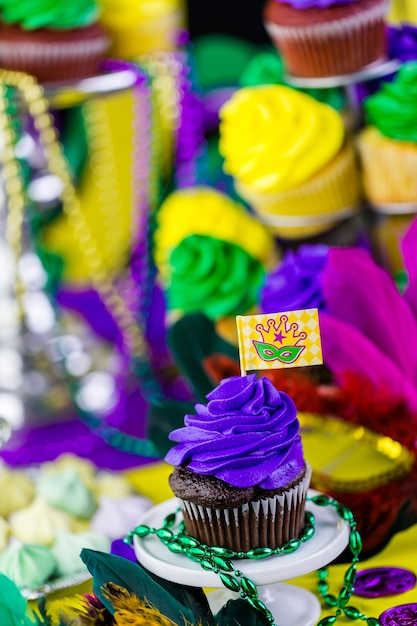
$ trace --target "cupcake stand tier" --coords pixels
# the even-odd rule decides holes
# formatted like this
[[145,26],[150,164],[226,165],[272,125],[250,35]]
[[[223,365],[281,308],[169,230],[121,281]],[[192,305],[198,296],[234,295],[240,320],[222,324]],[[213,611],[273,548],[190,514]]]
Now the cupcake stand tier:
[[132,88],[138,82],[137,74],[133,69],[127,68],[109,72],[104,72],[91,77],[85,78],[78,81],[72,81],[49,83],[43,85],[45,95],[52,109],[60,109],[78,105],[92,97],[99,96],[109,95]]
[[288,74],[285,77],[286,82],[293,87],[302,88],[311,88],[322,89],[340,87],[344,89],[349,106],[353,119],[353,125],[355,128],[360,126],[361,120],[361,106],[357,96],[356,85],[392,75],[400,68],[400,62],[395,59],[377,61],[369,65],[354,73],[344,75],[313,78],[303,77],[299,77]]
[[[338,517],[337,513],[330,507],[323,508],[308,501],[305,508],[314,514],[316,522],[316,531],[314,537],[302,544],[297,551],[289,555],[280,555],[261,560],[251,560],[247,559],[234,561],[236,568],[249,578],[258,586],[263,586],[258,591],[260,599],[267,604],[280,626],[313,626],[319,618],[321,610],[319,602],[315,595],[297,586],[278,583],[306,574],[326,565],[336,558],[347,546],[349,538],[349,524]],[[171,553],[153,534],[142,539],[134,535],[134,548],[137,559],[146,569],[166,580],[184,585],[214,588],[221,587],[220,579],[216,573],[202,569],[199,564],[190,560],[184,555]],[[152,508],[141,518],[140,523],[151,527],[160,528],[165,517],[177,509],[177,503],[175,497]],[[215,613],[229,598],[238,598],[237,594],[222,588],[208,594],[209,603]],[[309,491],[310,496],[318,492]]]
[[400,62],[395,59],[390,59],[373,63],[356,72],[350,74],[335,76],[329,76],[313,78],[295,76],[288,74],[284,77],[287,83],[295,87],[302,88],[327,88],[348,86],[369,81],[388,76],[396,72],[400,66]]

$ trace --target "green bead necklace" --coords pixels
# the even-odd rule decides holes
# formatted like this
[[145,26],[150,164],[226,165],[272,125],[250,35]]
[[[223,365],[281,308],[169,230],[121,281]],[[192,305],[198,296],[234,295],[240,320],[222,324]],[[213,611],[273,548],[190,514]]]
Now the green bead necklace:
[[318,506],[332,506],[336,511],[340,518],[348,522],[350,527],[349,544],[349,548],[352,555],[352,563],[348,568],[344,576],[344,580],[342,588],[337,596],[328,593],[329,587],[327,580],[328,576],[328,572],[327,568],[320,568],[317,572],[318,577],[317,590],[325,605],[336,609],[335,615],[326,617],[322,619],[318,622],[317,626],[329,626],[335,623],[338,617],[344,614],[348,618],[354,620],[359,619],[366,622],[368,626],[377,626],[381,623],[376,618],[370,617],[364,614],[358,609],[348,604],[353,593],[357,572],[356,567],[362,548],[362,541],[352,511],[329,496],[322,494],[306,498]]
[[[138,526],[128,534],[124,540],[128,545],[132,545],[134,535],[143,538],[152,535],[156,536],[171,552],[184,555],[191,560],[199,563],[203,569],[218,574],[222,584],[228,589],[241,595],[264,619],[271,626],[276,626],[273,615],[264,603],[259,599],[256,585],[239,570],[235,568],[232,559],[246,559],[259,560],[274,556],[289,554],[293,553],[304,543],[315,535],[315,517],[310,511],[305,511],[305,524],[298,538],[291,539],[278,548],[258,547],[245,552],[238,552],[226,547],[214,546],[207,546],[185,532],[184,522],[179,523],[178,532],[173,531],[180,508],[177,511],[166,516],[159,529],[142,525]],[[336,608],[335,615],[326,617],[320,620],[316,626],[331,626],[343,614],[353,620],[362,619],[369,626],[378,626],[378,620],[362,614],[357,608],[347,605],[353,592],[356,578],[356,567],[362,547],[362,541],[352,512],[346,507],[330,497],[322,494],[306,498],[317,506],[332,506],[340,518],[348,522],[350,527],[349,548],[352,555],[352,563],[346,571],[342,588],[337,596],[328,593],[329,588],[327,568],[320,568],[317,573],[318,579],[317,590],[325,605]]]

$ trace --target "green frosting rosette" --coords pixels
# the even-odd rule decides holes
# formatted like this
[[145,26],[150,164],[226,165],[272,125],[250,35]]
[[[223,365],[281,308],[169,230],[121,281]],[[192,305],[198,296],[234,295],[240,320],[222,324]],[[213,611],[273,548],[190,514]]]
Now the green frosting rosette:
[[182,240],[172,251],[170,258],[170,265],[172,270],[171,279],[167,292],[168,308],[186,313],[201,312],[213,320],[245,313],[258,301],[260,292],[265,276],[265,271],[261,263],[255,259],[242,248],[234,244],[203,235],[191,235]]
[[417,62],[413,61],[403,64],[393,81],[384,83],[379,92],[367,98],[364,102],[364,107],[367,123],[374,126],[385,136],[395,140],[411,142],[417,142]]
[[319,101],[333,107],[336,111],[340,111],[346,106],[346,100],[342,90],[338,87],[322,89],[308,88],[296,88],[285,80],[285,68],[281,56],[274,50],[265,50],[256,54],[247,65],[240,78],[240,85],[243,87],[252,87],[260,85],[275,84],[286,85],[305,93]]
[[94,0],[0,0],[0,8],[1,20],[7,24],[19,24],[24,30],[32,30],[42,28],[58,29],[65,30],[75,28],[88,26],[96,21],[98,17],[98,8]]

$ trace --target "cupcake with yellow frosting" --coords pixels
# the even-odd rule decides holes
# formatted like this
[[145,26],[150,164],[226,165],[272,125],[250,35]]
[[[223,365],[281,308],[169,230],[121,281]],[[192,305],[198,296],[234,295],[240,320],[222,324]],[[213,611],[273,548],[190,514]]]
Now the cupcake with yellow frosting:
[[356,214],[361,198],[361,187],[354,149],[346,133],[341,116],[333,108],[289,87],[281,85],[266,85],[238,90],[220,111],[220,151],[225,159],[224,168],[234,179],[236,190],[253,208],[261,221],[269,226],[274,234],[289,239],[306,238],[328,230],[341,220]]
[[216,323],[219,332],[236,337],[235,315],[250,312],[258,301],[260,290],[263,284],[266,268],[273,262],[275,247],[272,238],[265,227],[254,219],[243,207],[219,191],[206,187],[196,187],[174,192],[168,197],[161,207],[157,217],[158,225],[155,235],[155,257],[161,281],[165,290],[171,323],[185,314],[201,312]]
[[95,0],[73,0],[66,2],[58,0],[0,0],[0,65],[6,69],[24,72],[34,76],[42,82],[73,80],[92,75],[96,72],[99,61],[103,59],[109,47],[109,37],[98,21],[99,12]]
[[404,63],[393,81],[384,83],[379,91],[364,101],[365,118],[367,123],[358,140],[358,145],[362,163],[365,192],[370,202],[384,212],[407,212],[411,208],[417,209],[417,62]]
[[102,11],[101,16],[101,22],[112,37],[111,55],[118,58],[130,59],[150,53],[172,51],[176,47],[179,29],[184,27],[185,0],[99,0]]

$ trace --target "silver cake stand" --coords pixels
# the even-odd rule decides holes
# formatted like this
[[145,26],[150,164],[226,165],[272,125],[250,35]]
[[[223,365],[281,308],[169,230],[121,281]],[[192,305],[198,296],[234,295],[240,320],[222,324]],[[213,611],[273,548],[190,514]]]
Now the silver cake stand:
[[137,74],[131,69],[123,69],[99,74],[78,81],[74,81],[47,83],[43,84],[44,93],[52,109],[60,109],[69,107],[80,104],[92,97],[98,96],[111,95],[131,88],[137,83]]
[[[274,616],[278,626],[312,626],[320,619],[321,608],[317,597],[312,593],[298,586],[280,583],[314,571],[328,564],[344,551],[349,541],[349,524],[340,518],[332,507],[320,507],[308,501],[305,508],[314,514],[316,522],[315,535],[292,554],[274,556],[259,561],[253,560],[239,560],[234,562],[237,569],[259,586],[259,597],[267,606]],[[221,587],[220,579],[214,572],[203,570],[199,564],[188,559],[185,555],[172,553],[153,534],[141,539],[135,535],[133,545],[137,559],[149,571],[168,581],[189,586],[216,588]],[[177,502],[175,497],[148,510],[139,522],[150,527],[160,528],[165,517],[177,509]],[[238,594],[222,589],[208,593],[208,599],[214,614],[229,598],[239,598]],[[310,496],[318,493],[309,491]],[[181,521],[178,513],[177,524]]]
[[396,72],[401,65],[399,61],[395,59],[386,60],[384,59],[371,64],[356,72],[343,75],[312,78],[304,77],[299,77],[288,74],[284,77],[287,82],[295,87],[304,88],[327,88],[347,86],[354,84],[361,83],[387,76]]
[[353,117],[354,128],[359,126],[361,121],[361,109],[356,92],[355,85],[368,82],[379,78],[383,78],[394,74],[399,68],[401,64],[397,59],[382,59],[367,66],[356,72],[344,75],[320,77],[316,78],[299,77],[288,74],[284,75],[286,83],[294,87],[303,88],[313,88],[322,89],[338,87],[343,88]]

